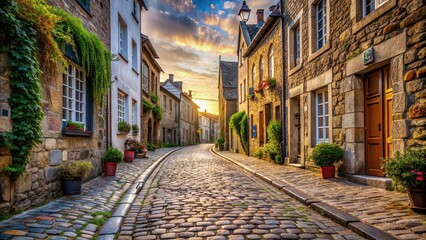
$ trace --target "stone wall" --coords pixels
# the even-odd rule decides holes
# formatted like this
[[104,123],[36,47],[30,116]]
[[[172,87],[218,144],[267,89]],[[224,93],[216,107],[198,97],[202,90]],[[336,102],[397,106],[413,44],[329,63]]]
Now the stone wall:
[[[309,4],[313,1],[286,1],[286,13],[289,17],[288,22],[295,18],[298,13],[303,9],[303,14],[301,18],[302,28],[302,63],[301,69],[294,71],[288,71],[288,91],[290,98],[286,103],[290,109],[292,100],[300,101],[302,111],[301,116],[302,129],[301,133],[301,163],[309,167],[314,166],[308,159],[310,153],[315,145],[314,136],[315,131],[314,118],[314,94],[317,89],[327,88],[330,96],[329,103],[332,107],[330,118],[330,141],[335,142],[343,146],[345,150],[344,168],[340,169],[347,174],[365,174],[364,93],[364,78],[366,73],[389,64],[393,93],[392,104],[393,108],[392,135],[392,152],[403,151],[405,147],[426,145],[426,97],[425,82],[426,70],[425,64],[426,50],[426,1],[418,0],[411,1],[405,0],[390,0],[370,14],[363,18],[359,11],[362,0],[344,0],[330,1],[330,17],[328,44],[319,54],[310,54],[309,49],[311,42],[309,35]],[[375,52],[375,61],[369,64],[362,64],[362,52],[371,47]],[[293,128],[289,127],[289,136],[295,133]],[[294,153],[295,149],[290,147],[290,157]]]
[[[0,213],[14,212],[18,210],[23,210],[44,203],[59,194],[61,190],[61,183],[55,167],[67,161],[92,161],[94,168],[86,180],[100,175],[102,171],[101,158],[106,148],[106,141],[105,108],[94,103],[93,110],[93,135],[89,137],[64,136],[60,133],[63,127],[62,116],[62,77],[60,73],[56,78],[50,81],[49,85],[43,85],[44,96],[42,101],[44,117],[42,121],[43,141],[34,148],[28,164],[26,172],[17,178],[12,177],[5,173],[0,173]],[[98,35],[109,50],[109,1],[103,1],[99,2],[91,1],[90,16],[76,1],[72,0],[47,1],[53,5],[58,6],[83,20],[86,27]],[[0,91],[0,105],[2,109],[8,109],[7,100],[10,96],[10,92],[7,65],[7,56],[0,54],[0,82],[2,87]],[[0,150],[1,170],[11,161],[10,152],[3,146]],[[12,131],[12,124],[9,117],[0,117],[0,132]],[[42,75],[42,79],[48,77]],[[104,103],[108,100],[104,98]]]
[[[281,93],[282,85],[282,49],[281,22],[275,20],[269,31],[261,39],[259,44],[249,57],[247,63],[249,67],[248,77],[249,81],[248,87],[253,87],[257,89],[258,82],[273,76],[268,76],[268,58],[270,47],[273,46],[274,60],[274,77],[277,82],[274,88],[263,90],[263,93],[256,93],[253,99],[249,99],[248,114],[249,127],[250,155],[252,156],[257,149],[262,145],[259,142],[260,131],[259,130],[259,115],[262,110],[265,118],[265,104],[271,104],[271,119],[275,119],[277,115],[281,117],[281,101],[282,91]],[[257,127],[257,138],[252,138],[252,129],[251,120]],[[263,68],[263,78],[259,79],[259,66],[261,57],[262,58]],[[264,136],[264,143],[266,143],[267,135],[267,124],[265,121],[263,134]],[[252,85],[252,71],[253,65],[255,68],[255,73],[253,86]],[[280,108],[279,112],[275,112]],[[253,116],[252,121],[251,116]]]

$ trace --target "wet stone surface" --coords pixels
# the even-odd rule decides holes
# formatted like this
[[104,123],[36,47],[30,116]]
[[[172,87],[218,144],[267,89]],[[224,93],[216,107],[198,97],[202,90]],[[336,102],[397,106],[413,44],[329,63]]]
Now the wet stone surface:
[[99,227],[94,219],[101,213],[111,213],[118,202],[127,189],[136,178],[156,160],[171,150],[167,148],[148,153],[148,158],[142,159],[137,159],[132,163],[120,163],[117,169],[116,177],[98,177],[84,184],[81,195],[62,197],[38,208],[26,211],[21,214],[0,223],[0,240],[6,239],[95,239]]
[[200,145],[187,148],[172,155],[151,178],[135,201],[123,222],[118,239],[172,239],[179,238],[204,239],[362,239],[360,236],[328,219],[317,214],[292,198],[257,179],[242,172],[231,163],[221,159],[209,152],[210,145]]

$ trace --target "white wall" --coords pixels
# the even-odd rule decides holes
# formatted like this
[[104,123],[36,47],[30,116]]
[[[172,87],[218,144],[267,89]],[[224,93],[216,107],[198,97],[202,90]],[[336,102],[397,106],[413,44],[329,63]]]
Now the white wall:
[[[118,105],[117,101],[118,89],[127,95],[127,106],[126,121],[131,124],[132,114],[132,99],[137,100],[137,122],[140,129],[141,129],[141,123],[140,119],[141,113],[140,105],[141,101],[140,86],[140,81],[141,67],[140,68],[141,58],[140,54],[141,52],[141,24],[137,22],[132,14],[133,10],[133,0],[111,0],[111,53],[117,55],[118,61],[113,61],[112,66],[111,103],[111,111],[110,115],[111,123],[111,137],[112,145],[123,151],[124,151],[124,142],[126,138],[133,137],[131,132],[127,135],[117,135],[118,115]],[[123,19],[127,26],[127,57],[125,61],[119,54],[119,16]],[[136,56],[137,60],[136,69],[132,70],[132,40],[136,42],[137,46]],[[138,8],[139,18],[140,19],[141,8]],[[135,138],[139,139],[140,131]],[[139,5],[138,1],[135,2]]]

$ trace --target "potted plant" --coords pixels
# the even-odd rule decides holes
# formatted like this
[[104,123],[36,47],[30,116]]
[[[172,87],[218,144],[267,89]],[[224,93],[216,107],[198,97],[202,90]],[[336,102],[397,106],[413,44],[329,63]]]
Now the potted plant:
[[265,82],[267,83],[263,83],[266,85],[266,89],[273,89],[276,85],[276,79],[272,77],[269,77]]
[[131,128],[130,124],[124,121],[120,121],[118,124],[118,131],[120,132],[127,133],[129,132]]
[[426,184],[425,180],[426,168],[426,148],[414,148],[406,149],[405,154],[398,152],[391,158],[383,160],[382,168],[386,176],[393,178],[393,183],[398,190],[407,190],[407,191],[413,210],[417,211],[418,210],[424,212],[426,209]]
[[63,129],[62,128],[62,133],[63,135],[72,136],[77,136],[88,137],[92,136],[92,132],[91,132],[86,129],[85,128],[83,123],[74,122],[69,120],[68,121],[67,120]]
[[219,137],[216,141],[216,143],[217,143],[219,147],[219,151],[223,151],[224,149],[224,145],[225,141],[223,137]]
[[125,161],[130,163],[133,162],[135,154],[135,153],[137,150],[139,144],[138,141],[130,138],[127,138],[125,142]]
[[105,176],[115,176],[117,165],[119,163],[123,162],[123,155],[119,149],[112,147],[110,148],[109,148],[102,160],[102,161],[104,165],[105,172]]
[[138,125],[137,124],[133,124],[131,127],[132,133],[134,136],[138,135],[139,129]]
[[331,178],[335,178],[335,168],[334,164],[338,162],[343,159],[344,152],[339,145],[332,143],[321,143],[316,145],[310,157],[317,166],[320,166],[322,176],[324,179]]
[[145,158],[148,151],[148,150],[145,146],[144,144],[139,144],[138,151],[138,159]]
[[93,168],[92,163],[87,161],[76,161],[74,162],[69,162],[61,165],[57,167],[57,170],[62,179],[62,187],[64,195],[77,195],[81,193],[82,179],[88,175]]

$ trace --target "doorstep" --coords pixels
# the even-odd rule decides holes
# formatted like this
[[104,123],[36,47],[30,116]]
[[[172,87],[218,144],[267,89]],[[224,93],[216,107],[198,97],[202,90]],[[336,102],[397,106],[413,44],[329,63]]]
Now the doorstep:
[[297,163],[290,163],[289,166],[303,169],[305,168],[305,166],[301,164]]
[[353,182],[366,185],[372,186],[378,188],[389,190],[392,189],[392,179],[390,178],[373,176],[365,175],[351,175],[353,176],[348,176],[347,179]]

